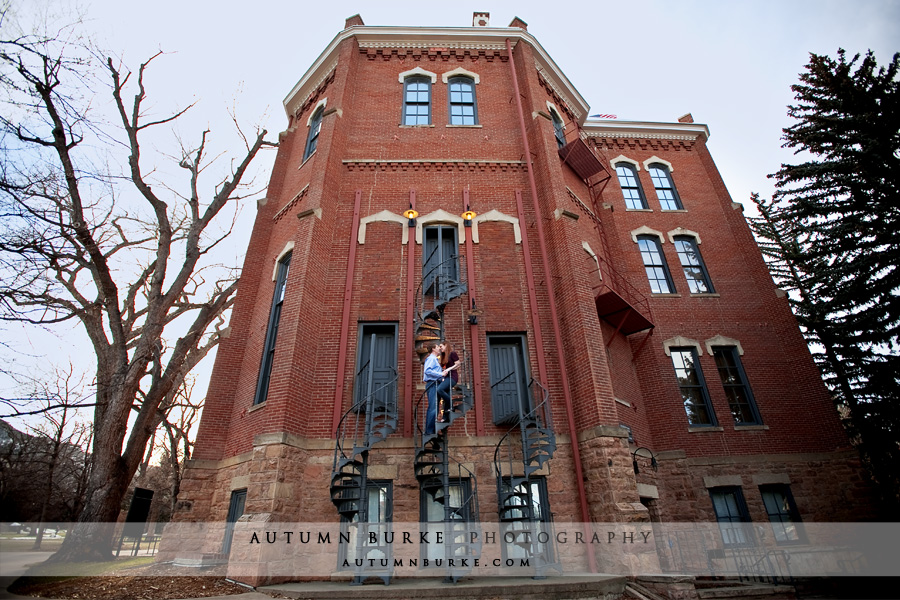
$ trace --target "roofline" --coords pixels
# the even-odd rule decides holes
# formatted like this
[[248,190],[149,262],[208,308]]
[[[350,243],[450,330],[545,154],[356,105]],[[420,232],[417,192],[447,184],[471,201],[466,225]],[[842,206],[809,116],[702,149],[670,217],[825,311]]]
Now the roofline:
[[425,27],[369,26],[354,25],[341,31],[337,34],[286,96],[283,102],[286,114],[290,116],[295,112],[298,106],[332,70],[336,65],[336,53],[340,44],[351,37],[356,37],[361,46],[365,47],[366,42],[434,42],[457,43],[464,42],[468,45],[485,44],[505,45],[505,40],[510,39],[512,43],[523,41],[529,43],[535,50],[536,59],[555,83],[562,86],[560,91],[580,122],[584,122],[589,112],[589,105],[533,35],[518,27],[451,27],[445,28]]
[[594,137],[602,135],[615,135],[637,137],[657,137],[688,136],[695,137],[702,136],[706,141],[710,136],[708,125],[697,123],[628,121],[620,120],[605,120],[586,120],[583,125],[585,134]]

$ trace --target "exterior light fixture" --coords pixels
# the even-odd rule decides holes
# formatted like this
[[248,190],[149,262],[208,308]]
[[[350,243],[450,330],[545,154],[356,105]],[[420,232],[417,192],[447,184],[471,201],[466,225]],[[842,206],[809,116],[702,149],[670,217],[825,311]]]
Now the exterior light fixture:
[[477,309],[474,297],[471,301],[471,309],[468,313],[468,321],[470,325],[478,325],[478,316],[484,312],[481,310]]
[[636,458],[640,450],[646,450],[650,455],[651,462],[651,466],[655,472],[658,470],[658,462],[655,456],[652,451],[648,448],[644,447],[639,447],[632,452],[633,462],[633,469],[636,476],[640,472],[638,464]]
[[464,225],[467,227],[471,227],[471,221],[478,215],[473,211],[467,210],[461,215],[464,220]]
[[417,211],[411,207],[403,213],[403,216],[407,218],[409,227],[415,227],[415,220],[418,215]]

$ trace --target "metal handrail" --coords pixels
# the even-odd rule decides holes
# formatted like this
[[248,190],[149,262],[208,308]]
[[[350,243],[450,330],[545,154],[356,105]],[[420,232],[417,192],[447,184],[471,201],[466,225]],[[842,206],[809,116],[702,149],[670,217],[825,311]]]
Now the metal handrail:
[[[354,424],[354,433],[358,433],[361,408],[368,405],[375,395],[387,388],[396,384],[399,378],[399,373],[396,368],[391,367],[394,374],[393,378],[372,391],[362,399],[352,404],[341,418],[336,429],[336,444],[332,470],[336,470],[340,458],[350,458],[344,450],[347,435],[345,428],[347,417],[353,414],[356,420]],[[363,433],[363,438],[368,437],[373,410],[366,410],[366,429]],[[370,449],[370,444],[366,443],[358,447],[355,442],[359,438],[355,436],[353,448],[361,451]],[[368,361],[357,373],[357,377],[368,365]]]
[[[529,390],[534,385],[538,386],[543,392],[543,398],[541,402],[530,411],[520,416],[516,423],[509,427],[500,439],[495,447],[494,460],[495,469],[499,476],[502,476],[503,470],[499,454],[505,442],[512,443],[511,433],[518,428],[521,430],[522,423],[532,418],[539,428],[546,429],[552,428],[552,416],[550,408],[549,390],[533,377],[528,386]],[[508,454],[509,458],[510,472],[512,471],[512,466],[513,452],[511,448]],[[499,383],[510,376],[508,375],[496,383]]]
[[[442,268],[447,263],[455,262],[457,266],[458,279],[446,277],[449,282],[458,284],[461,286],[465,285],[465,267],[464,254],[459,253],[451,256],[434,265],[428,270],[423,272],[422,277],[416,289],[415,298],[422,298],[424,304],[424,298],[423,287],[426,281],[439,282],[445,277],[439,274],[435,275],[435,272]],[[419,313],[420,320],[424,318],[425,311],[423,306]],[[435,249],[430,256],[424,260],[426,265],[437,249]]]

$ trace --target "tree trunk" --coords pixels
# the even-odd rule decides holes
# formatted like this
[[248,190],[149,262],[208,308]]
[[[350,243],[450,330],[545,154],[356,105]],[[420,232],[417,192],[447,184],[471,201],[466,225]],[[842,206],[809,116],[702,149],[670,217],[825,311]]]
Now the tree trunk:
[[113,551],[115,543],[115,529],[121,509],[121,502],[127,490],[131,477],[119,456],[115,455],[111,459],[96,461],[93,465],[87,491],[87,498],[78,520],[67,534],[61,547],[48,561],[52,563],[106,561],[114,560]]

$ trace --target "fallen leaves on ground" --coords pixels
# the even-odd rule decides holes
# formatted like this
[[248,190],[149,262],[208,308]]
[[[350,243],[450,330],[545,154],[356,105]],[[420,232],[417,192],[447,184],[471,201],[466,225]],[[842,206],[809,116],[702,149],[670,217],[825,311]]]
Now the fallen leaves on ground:
[[100,576],[80,577],[65,579],[32,578],[26,577],[17,581],[8,590],[18,595],[71,600],[169,600],[240,594],[249,591],[248,588],[226,581],[223,569],[195,569],[156,564],[145,567]]

